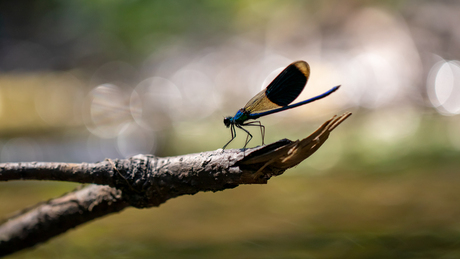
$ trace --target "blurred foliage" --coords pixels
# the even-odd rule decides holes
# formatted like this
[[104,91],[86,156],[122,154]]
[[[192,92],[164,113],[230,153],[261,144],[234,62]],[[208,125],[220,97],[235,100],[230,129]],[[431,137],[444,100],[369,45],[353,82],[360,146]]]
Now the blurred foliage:
[[[229,30],[231,26],[231,17],[234,13],[238,3],[234,1],[218,1],[204,0],[191,2],[174,0],[170,1],[61,1],[57,0],[43,1],[36,1],[30,0],[12,3],[7,1],[0,3],[0,22],[0,39],[28,40],[38,42],[48,47],[56,47],[54,55],[64,54],[63,62],[68,63],[65,67],[79,65],[92,65],[84,62],[85,57],[93,59],[97,62],[120,58],[132,62],[139,62],[161,45],[171,42],[181,42],[187,39],[188,44],[193,45],[194,41],[211,43],[216,40]],[[79,57],[81,64],[69,63],[79,61]],[[83,57],[72,56],[76,54],[83,55]],[[104,59],[98,61],[98,57]]]
[[109,60],[120,59],[137,64],[143,61],[145,57],[167,45],[174,44],[183,44],[192,49],[205,45],[210,46],[223,41],[233,32],[246,30],[249,26],[255,28],[263,26],[271,16],[271,11],[288,6],[298,6],[309,11],[314,16],[321,19],[332,19],[324,14],[332,9],[357,8],[371,4],[386,8],[400,9],[405,1],[388,0],[372,1],[365,0],[341,1],[317,1],[297,0],[285,2],[276,0],[262,1],[201,0],[192,2],[175,0],[167,1],[149,1],[145,0],[127,1],[74,1],[50,0],[46,1],[28,0],[19,2],[1,1],[0,6],[0,39],[29,41],[42,44],[57,59],[51,64],[36,64],[32,67],[24,61],[17,64],[2,64],[4,70],[23,68],[35,69],[54,69],[65,70],[76,66],[91,69]]
[[[95,23],[99,27],[95,30],[108,33],[119,39],[126,49],[128,56],[142,56],[152,52],[158,46],[166,41],[173,40],[182,41],[176,36],[187,37],[188,40],[211,41],[217,38],[226,32],[230,23],[230,17],[235,6],[234,1],[217,1],[205,0],[189,2],[173,0],[174,1],[117,1],[113,2],[101,1],[74,1],[72,6],[65,8],[69,10],[76,8],[82,10],[81,20],[86,22],[89,27],[93,26],[93,22],[85,20],[86,17],[92,17],[96,19]],[[65,6],[67,1],[61,1]]]

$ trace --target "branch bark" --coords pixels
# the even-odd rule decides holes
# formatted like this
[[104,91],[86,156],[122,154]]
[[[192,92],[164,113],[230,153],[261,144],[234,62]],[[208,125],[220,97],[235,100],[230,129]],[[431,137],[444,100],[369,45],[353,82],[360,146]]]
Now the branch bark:
[[11,217],[0,226],[0,257],[7,255],[48,240],[53,237],[65,232],[70,229],[89,221],[112,213],[120,211],[130,205],[121,198],[121,191],[107,186],[91,185],[82,189],[74,191],[63,196],[37,205],[31,208],[22,211]]
[[346,113],[340,116],[335,116],[326,122],[308,137],[302,140],[292,141],[285,139],[264,146],[248,149],[219,150],[181,156],[160,158],[152,155],[139,155],[126,159],[110,159],[97,163],[66,164],[62,163],[10,163],[0,164],[0,181],[17,180],[54,180],[96,184],[75,191],[22,212],[10,218],[0,226],[0,256],[12,253],[44,241],[80,224],[111,213],[120,211],[129,206],[142,208],[158,206],[171,198],[186,194],[194,194],[200,191],[218,191],[235,187],[241,184],[265,184],[271,177],[282,174],[285,170],[298,164],[316,151],[327,139],[331,131],[352,114]]

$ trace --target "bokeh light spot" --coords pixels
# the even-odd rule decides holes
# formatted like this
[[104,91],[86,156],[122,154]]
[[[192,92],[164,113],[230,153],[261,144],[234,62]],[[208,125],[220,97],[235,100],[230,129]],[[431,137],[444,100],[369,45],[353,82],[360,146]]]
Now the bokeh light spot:
[[168,80],[160,77],[151,77],[138,84],[132,93],[130,101],[130,108],[133,117],[139,125],[147,126],[153,130],[159,130],[164,129],[170,126],[172,120],[177,120],[183,107],[182,98],[182,94],[175,84]]
[[129,107],[129,96],[124,93],[120,88],[112,84],[103,84],[92,90],[88,97],[88,102],[89,114],[85,113],[86,117],[85,119],[86,125],[89,131],[98,136],[104,138],[111,138],[117,136],[124,123],[131,121],[132,118]]
[[437,63],[431,68],[427,81],[427,88],[428,96],[432,105],[436,108],[439,113],[445,115],[452,115],[460,113],[460,63],[457,61],[442,61]]

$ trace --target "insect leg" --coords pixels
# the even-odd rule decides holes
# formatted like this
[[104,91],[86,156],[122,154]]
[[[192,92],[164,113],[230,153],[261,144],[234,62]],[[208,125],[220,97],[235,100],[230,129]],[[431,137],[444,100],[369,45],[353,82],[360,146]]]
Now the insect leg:
[[265,126],[260,123],[262,122],[258,121],[253,121],[245,124],[243,124],[241,125],[248,126],[256,126],[260,127],[262,139],[262,145],[264,145],[265,130]]
[[222,149],[224,150],[228,144],[230,144],[236,137],[236,131],[235,126],[233,123],[230,128],[231,130],[231,136],[232,136],[231,140],[224,145]]
[[[241,126],[239,125],[237,125],[235,126],[241,129],[247,133],[248,134],[246,140],[246,142],[243,148],[244,149],[245,149],[247,145],[251,140],[253,138],[252,134]],[[249,136],[249,141],[248,139]]]

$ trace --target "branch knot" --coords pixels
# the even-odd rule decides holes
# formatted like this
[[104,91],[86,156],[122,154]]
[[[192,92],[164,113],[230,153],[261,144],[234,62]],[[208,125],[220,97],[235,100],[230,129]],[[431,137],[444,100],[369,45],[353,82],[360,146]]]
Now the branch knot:
[[137,155],[128,159],[122,160],[117,159],[113,161],[109,159],[107,160],[112,164],[115,181],[115,187],[123,191],[123,199],[127,201],[132,207],[142,208],[156,206],[163,202],[165,202],[158,198],[162,196],[158,188],[154,188],[156,193],[152,193],[152,188],[153,184],[152,177],[152,172],[156,166],[157,157],[150,155]]

